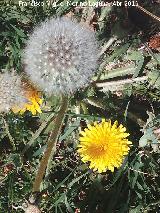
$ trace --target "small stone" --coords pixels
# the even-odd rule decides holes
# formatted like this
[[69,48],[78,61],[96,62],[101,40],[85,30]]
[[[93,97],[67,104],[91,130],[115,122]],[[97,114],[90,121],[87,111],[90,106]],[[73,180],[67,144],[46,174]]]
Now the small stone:
[[64,59],[61,61],[63,65],[64,63],[65,65],[65,60]]
[[61,52],[60,51],[60,56],[63,57],[65,55]]
[[41,213],[41,212],[37,206],[29,204],[27,208],[25,209],[25,213]]
[[68,53],[65,57],[67,58],[65,59],[69,59],[70,57],[70,55]]
[[65,48],[66,50],[70,50],[68,49],[71,47],[67,46]]

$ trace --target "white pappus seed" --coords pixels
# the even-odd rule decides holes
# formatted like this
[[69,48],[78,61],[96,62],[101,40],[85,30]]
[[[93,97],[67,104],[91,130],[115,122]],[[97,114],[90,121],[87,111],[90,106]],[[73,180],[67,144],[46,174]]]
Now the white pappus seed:
[[6,113],[11,109],[16,106],[20,107],[21,106],[26,103],[26,99],[24,93],[24,91],[22,85],[21,78],[14,72],[10,72],[6,71],[5,73],[0,73],[0,109],[0,113],[4,112]]
[[[79,24],[70,20],[70,19],[62,17],[63,18],[51,19],[46,21],[42,23],[39,27],[35,28],[28,41],[26,47],[24,51],[24,57],[25,71],[36,86],[38,86],[41,90],[45,91],[49,94],[54,94],[58,95],[64,93],[69,94],[74,92],[85,85],[87,86],[97,68],[98,60],[98,47],[97,42],[95,38],[94,32],[84,28]],[[44,73],[44,65],[49,78],[41,74]],[[39,69],[34,68],[38,60],[39,64]],[[36,58],[36,60],[29,60],[33,58]],[[37,54],[41,52],[43,54]],[[44,61],[45,58],[48,61]],[[74,83],[72,82],[74,79]]]

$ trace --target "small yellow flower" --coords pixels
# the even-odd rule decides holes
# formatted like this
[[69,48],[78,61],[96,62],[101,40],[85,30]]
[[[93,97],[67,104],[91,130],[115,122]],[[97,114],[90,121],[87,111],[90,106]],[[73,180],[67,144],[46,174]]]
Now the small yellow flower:
[[12,109],[12,110],[14,113],[18,113],[22,114],[26,111],[30,111],[34,116],[38,111],[38,113],[42,113],[40,106],[41,106],[42,102],[41,93],[36,90],[33,86],[28,83],[25,82],[23,85],[24,92],[24,96],[26,99],[26,103],[25,103],[21,106],[14,106]]
[[78,146],[78,152],[82,158],[83,163],[90,162],[89,168],[94,170],[93,171],[99,170],[98,171],[99,173],[104,172],[107,170],[114,171],[114,167],[119,167],[122,165],[124,158],[125,155],[127,155],[130,149],[130,145],[133,144],[125,137],[129,136],[129,133],[126,133],[126,129],[121,123],[118,127],[118,121],[115,121],[113,125],[112,125],[110,120],[106,122],[103,118],[101,123],[94,122],[93,126],[89,124],[85,130],[80,132],[81,135],[80,139],[80,143]]

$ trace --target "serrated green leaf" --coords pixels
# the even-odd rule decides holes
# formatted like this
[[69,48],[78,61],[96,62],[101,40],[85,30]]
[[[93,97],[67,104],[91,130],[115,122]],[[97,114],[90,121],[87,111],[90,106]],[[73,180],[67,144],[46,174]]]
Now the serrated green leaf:
[[143,206],[142,205],[138,205],[136,208],[132,209],[129,210],[129,213],[140,213],[142,211],[140,211]]
[[113,78],[122,76],[131,75],[135,73],[136,67],[133,65],[128,65],[130,66],[114,69],[113,69],[108,72],[105,71],[105,73],[102,73],[100,77],[100,80],[105,80]]
[[78,126],[79,128],[81,118],[77,118],[77,119],[65,132],[61,137],[60,135],[59,141],[61,141],[65,139],[76,129],[77,129]]
[[131,44],[128,43],[124,44],[120,47],[116,47],[114,51],[114,53],[112,53],[112,55],[106,59],[106,63],[112,62],[114,59],[118,59],[121,55],[122,57],[122,54],[126,53],[126,52],[130,45]]
[[159,143],[159,142],[154,133],[153,134],[153,130],[154,129],[150,128],[149,129],[148,128],[142,137],[141,137],[139,141],[139,145],[140,147],[144,147],[148,145],[148,146],[152,144],[153,143],[154,144]]
[[160,88],[160,72],[156,70],[153,71],[148,74],[150,85],[156,88]]

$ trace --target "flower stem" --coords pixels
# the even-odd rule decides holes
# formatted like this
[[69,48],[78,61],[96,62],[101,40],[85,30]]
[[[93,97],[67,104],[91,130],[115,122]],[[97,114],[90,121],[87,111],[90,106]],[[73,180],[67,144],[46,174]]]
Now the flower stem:
[[32,191],[34,192],[38,192],[40,191],[40,187],[41,183],[43,180],[48,163],[51,158],[51,154],[52,155],[55,153],[56,149],[56,143],[60,132],[64,117],[66,111],[68,106],[68,97],[64,96],[62,96],[62,100],[61,107],[57,115],[57,116],[54,121],[54,128],[48,140],[47,147],[43,156],[40,162],[40,164],[35,180],[34,179],[33,187]]
[[52,120],[53,121],[55,116],[55,112],[53,113],[46,118],[44,122],[43,122],[39,128],[32,137],[22,151],[22,157],[25,153],[35,141],[39,136],[41,133],[51,121]]

